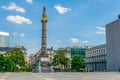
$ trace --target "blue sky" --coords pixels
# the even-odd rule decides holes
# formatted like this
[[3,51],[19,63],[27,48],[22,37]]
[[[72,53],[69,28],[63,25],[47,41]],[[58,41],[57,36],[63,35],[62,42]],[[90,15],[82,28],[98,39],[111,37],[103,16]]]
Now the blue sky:
[[12,47],[18,45],[22,45],[26,47],[28,52],[28,54],[35,53],[41,48],[41,23],[40,19],[42,15],[42,12],[43,6],[46,6],[47,12],[48,21],[47,26],[47,47],[49,47],[53,46],[54,50],[60,47],[76,46],[93,45],[98,45],[106,43],[105,34],[105,25],[117,19],[117,18],[120,13],[120,0],[0,0],[0,31],[9,32],[10,36],[10,46]]

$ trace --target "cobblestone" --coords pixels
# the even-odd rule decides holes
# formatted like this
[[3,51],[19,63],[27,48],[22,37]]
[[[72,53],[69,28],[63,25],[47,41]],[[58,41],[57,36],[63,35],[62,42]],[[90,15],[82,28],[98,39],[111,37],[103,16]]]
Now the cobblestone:
[[120,73],[116,72],[92,72],[90,73],[91,72],[86,73],[74,72],[68,73],[70,72],[66,73],[68,72],[64,73],[66,72],[62,72],[60,73],[0,73],[0,80],[120,80]]

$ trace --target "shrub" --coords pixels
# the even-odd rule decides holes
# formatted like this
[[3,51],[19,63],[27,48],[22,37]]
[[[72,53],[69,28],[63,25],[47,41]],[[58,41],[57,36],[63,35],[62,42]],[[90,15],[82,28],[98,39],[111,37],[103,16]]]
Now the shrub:
[[61,69],[59,68],[54,68],[52,69],[56,72],[61,72]]

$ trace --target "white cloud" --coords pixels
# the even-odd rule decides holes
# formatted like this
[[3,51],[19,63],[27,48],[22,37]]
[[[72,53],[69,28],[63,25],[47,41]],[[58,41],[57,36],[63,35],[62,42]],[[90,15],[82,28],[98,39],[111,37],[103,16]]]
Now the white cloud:
[[83,43],[88,43],[88,41],[86,40],[84,40],[79,42]]
[[98,31],[95,32],[98,34],[105,34],[105,27],[96,27]]
[[59,12],[57,13],[63,14],[71,10],[72,9],[63,7],[59,4],[55,5],[54,8]]
[[33,0],[27,0],[25,1],[31,4],[33,3]]
[[16,32],[13,33],[14,37],[15,36],[19,34]]
[[14,32],[13,35],[16,36],[24,37],[25,35],[25,33],[20,33]]
[[80,40],[76,38],[72,38],[69,40],[73,43],[78,43],[79,41]]
[[72,38],[69,40],[73,43],[88,43],[88,41],[86,40],[80,40],[76,38]]
[[23,33],[21,33],[20,36],[23,37],[26,35]]
[[18,12],[24,13],[25,11],[25,9],[16,5],[13,1],[12,4],[11,2],[9,6],[2,6],[3,9],[10,10],[10,11],[14,10]]
[[101,31],[96,31],[97,34],[105,34],[105,32]]
[[103,27],[96,27],[98,30],[105,31],[105,28]]
[[32,24],[32,23],[29,19],[18,15],[14,16],[10,15],[9,17],[8,15],[6,19],[9,21],[13,22],[17,24],[23,24],[24,23],[28,24]]

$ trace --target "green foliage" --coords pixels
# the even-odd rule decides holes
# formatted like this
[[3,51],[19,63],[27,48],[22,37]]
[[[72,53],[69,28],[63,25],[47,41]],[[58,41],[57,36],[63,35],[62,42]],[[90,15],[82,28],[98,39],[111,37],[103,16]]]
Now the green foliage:
[[68,58],[64,55],[66,55],[66,50],[59,50],[55,56],[54,55],[53,61],[53,65],[54,67],[58,67],[59,68],[63,71],[64,68],[68,68],[67,67],[70,61],[69,58]]
[[79,69],[80,72],[87,72],[87,69],[83,68]]
[[18,71],[21,69],[19,68],[25,67],[24,53],[18,48],[14,48],[14,49],[5,53],[6,57],[9,57],[14,63],[13,71],[19,72]]
[[59,68],[54,68],[52,69],[56,72],[60,72],[62,70]]
[[3,55],[1,53],[0,55],[0,72],[3,72],[5,67],[4,65],[5,59]]
[[26,71],[31,72],[32,70],[32,69],[27,62],[25,62],[24,54],[19,48],[15,48],[12,50],[7,52],[3,55],[4,54],[0,54],[0,72],[17,72]]
[[[25,62],[25,59],[24,54],[21,50],[20,48],[14,48],[14,49],[5,53],[5,57],[7,57],[6,60],[8,62],[10,62],[5,65],[8,66],[11,68],[5,68],[7,69],[4,71],[11,71],[15,72],[28,71],[32,71],[32,70],[28,64],[29,63]],[[11,67],[9,66],[10,65],[11,65]],[[10,64],[10,63],[11,63],[12,64]]]
[[85,66],[83,58],[81,56],[77,55],[75,55],[72,60],[71,62],[72,64],[71,68],[77,71],[78,71],[82,68],[84,68],[84,64]]
[[0,54],[0,72],[5,72],[6,71],[11,72],[13,68],[14,64],[12,60],[8,57],[6,57],[2,54]]
[[32,67],[26,67],[26,71],[28,72],[32,72]]
[[5,71],[10,72],[12,71],[14,66],[14,62],[8,57],[5,57]]
[[66,68],[65,67],[64,72],[70,72],[71,70],[71,68]]

